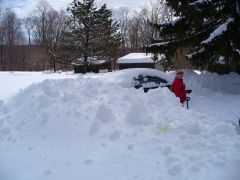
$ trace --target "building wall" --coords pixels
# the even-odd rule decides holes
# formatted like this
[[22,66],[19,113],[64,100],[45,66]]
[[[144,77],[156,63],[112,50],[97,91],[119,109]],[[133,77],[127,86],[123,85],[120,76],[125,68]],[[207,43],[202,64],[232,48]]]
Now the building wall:
[[[99,73],[101,69],[102,70],[106,70],[110,71],[112,70],[112,66],[110,62],[109,63],[101,64],[102,65],[88,66],[87,68],[87,72],[92,72]],[[74,68],[74,72],[77,73],[83,73],[84,71],[84,70],[83,66],[75,66]]]
[[101,72],[99,71],[101,70],[107,70],[108,72],[112,70],[112,67],[110,62],[108,63],[103,64],[99,65],[96,65],[92,67],[90,67],[89,71],[97,73]]
[[155,65],[152,63],[153,64],[147,63],[143,63],[135,64],[137,63],[133,64],[118,64],[119,70],[125,69],[136,68],[148,68],[155,69]]

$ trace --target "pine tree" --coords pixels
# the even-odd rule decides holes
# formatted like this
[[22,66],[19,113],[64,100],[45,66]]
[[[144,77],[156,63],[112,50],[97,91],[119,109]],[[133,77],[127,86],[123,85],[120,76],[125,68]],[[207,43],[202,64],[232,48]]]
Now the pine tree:
[[105,58],[110,56],[112,51],[109,50],[115,50],[119,47],[120,43],[120,35],[118,32],[118,24],[112,20],[112,14],[111,10],[107,8],[106,3],[98,7],[95,3],[95,0],[83,0],[81,1],[73,2],[68,10],[71,15],[71,20],[69,24],[67,35],[69,40],[71,40],[71,43],[64,43],[69,44],[74,47],[69,48],[72,50],[74,49],[77,53],[78,58],[83,59],[84,65],[84,73],[86,73],[87,66],[89,62],[92,58],[90,57],[98,57]]
[[181,0],[177,1],[173,0],[166,0],[168,5],[175,11],[175,15],[177,18],[174,22],[157,25],[155,23],[154,27],[159,30],[161,38],[160,40],[155,40],[154,44],[153,44],[146,49],[150,52],[159,53],[165,53],[168,58],[180,47],[192,47],[187,57],[195,65],[205,67],[208,65],[220,63],[231,66],[231,70],[240,72],[240,4],[240,0],[188,0],[190,1]]
[[59,44],[60,44],[57,50],[58,51],[57,56],[58,63],[64,66],[65,69],[68,69],[68,67],[71,63],[74,60],[78,58],[78,54],[76,53],[76,49],[72,42],[74,42],[74,40],[71,33],[66,30],[65,30],[62,35],[61,35]]

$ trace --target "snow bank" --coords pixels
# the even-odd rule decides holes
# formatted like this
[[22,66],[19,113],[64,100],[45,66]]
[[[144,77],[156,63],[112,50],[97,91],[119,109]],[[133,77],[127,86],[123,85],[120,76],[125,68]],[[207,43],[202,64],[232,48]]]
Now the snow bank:
[[185,74],[186,79],[185,80],[187,85],[196,91],[200,93],[200,91],[206,91],[206,90],[223,94],[228,95],[239,95],[240,93],[240,77],[239,75],[235,73],[231,73],[227,75],[219,75],[216,73],[205,72],[200,74],[195,73],[191,71],[186,71]]
[[239,154],[240,146],[240,140],[232,124],[209,117],[203,113],[199,113],[193,110],[188,111],[180,106],[178,100],[166,89],[159,89],[153,90],[146,94],[141,90],[127,87],[123,80],[141,70],[134,70],[127,73],[123,71],[99,77],[80,77],[76,79],[54,80],[47,80],[39,84],[35,84],[20,92],[7,104],[1,105],[4,110],[0,112],[0,174],[1,180],[64,180],[68,179],[75,180],[81,179],[88,180],[98,179],[111,180],[150,180],[171,180],[175,179],[182,180],[229,180],[239,180],[240,176],[239,172],[240,160]]

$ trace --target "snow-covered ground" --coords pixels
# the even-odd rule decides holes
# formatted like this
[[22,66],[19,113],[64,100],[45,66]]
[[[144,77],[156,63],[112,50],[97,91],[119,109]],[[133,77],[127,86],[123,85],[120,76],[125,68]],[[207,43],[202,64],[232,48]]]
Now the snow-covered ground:
[[77,76],[72,74],[74,73],[60,73],[52,74],[51,72],[47,71],[45,72],[0,72],[0,81],[1,85],[0,96],[0,100],[5,100],[11,97],[21,90],[34,83],[38,83],[43,81],[47,79],[58,79],[73,78]]
[[186,76],[185,82],[188,87],[193,89],[192,100],[190,104],[191,108],[199,112],[204,113],[217,119],[220,121],[225,121],[237,123],[240,118],[240,76],[234,73],[227,75],[220,75],[209,73],[204,73],[200,75],[191,72],[187,72],[185,76]]
[[[140,73],[148,73],[163,76],[171,81],[174,74],[162,75],[157,70],[136,69],[96,75],[57,75],[49,74],[40,79],[41,74],[30,73],[21,77],[22,73],[14,74],[8,74],[0,73],[0,81],[2,88],[0,95],[5,101],[0,104],[0,180],[77,180],[81,179],[86,180],[190,180],[240,180],[240,174],[240,138],[235,125],[240,117],[240,76],[234,74],[223,76],[208,73],[198,74],[191,72],[186,72],[185,80],[187,87],[194,90],[191,96],[190,110],[181,107],[177,98],[166,88],[153,90],[146,94],[141,89],[137,90],[131,87],[132,77]],[[9,88],[18,93],[10,98],[10,94],[5,95]],[[19,92],[19,89],[24,87],[33,82],[41,82],[34,84]],[[58,80],[46,80],[42,83],[42,79],[53,79],[54,75]]]

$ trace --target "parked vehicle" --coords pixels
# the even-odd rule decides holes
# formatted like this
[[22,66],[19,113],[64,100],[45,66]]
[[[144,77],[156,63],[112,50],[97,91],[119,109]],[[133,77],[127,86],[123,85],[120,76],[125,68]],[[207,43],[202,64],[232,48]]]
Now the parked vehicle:
[[146,93],[151,89],[155,89],[161,87],[166,87],[171,88],[171,85],[167,85],[170,83],[165,79],[160,77],[148,75],[144,75],[140,74],[137,78],[135,77],[133,78],[134,82],[134,86],[136,89],[143,88],[144,92]]

